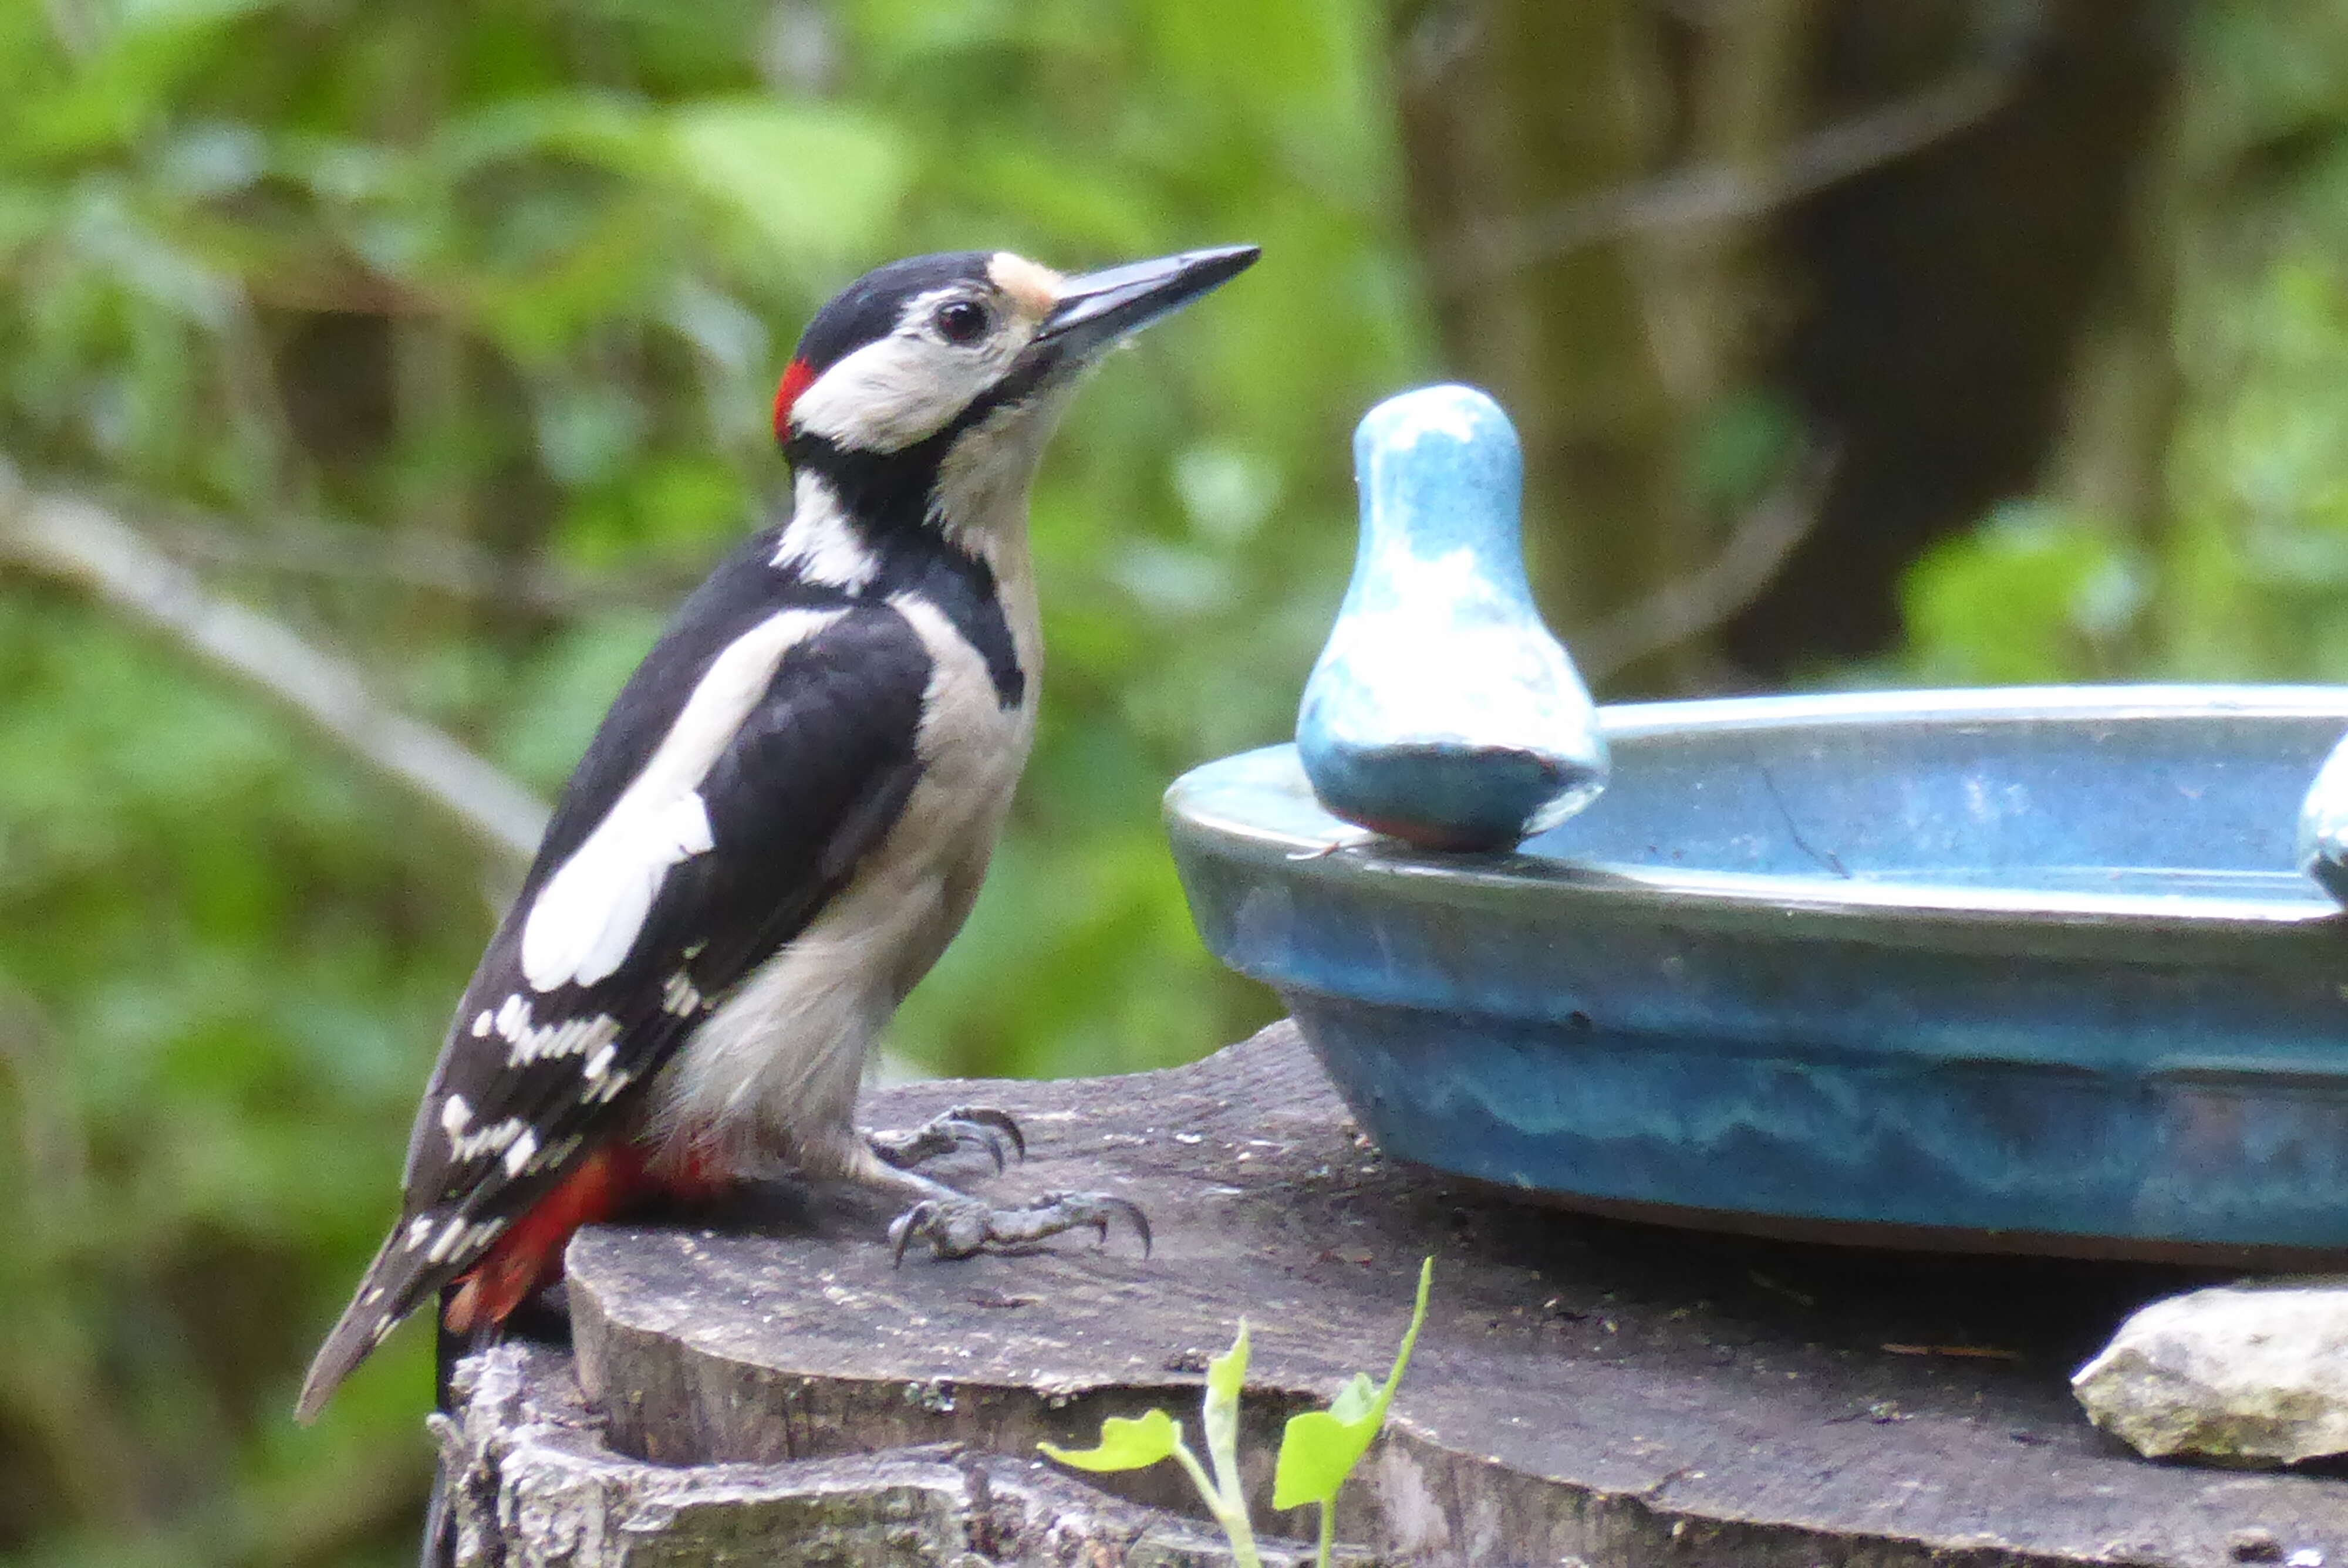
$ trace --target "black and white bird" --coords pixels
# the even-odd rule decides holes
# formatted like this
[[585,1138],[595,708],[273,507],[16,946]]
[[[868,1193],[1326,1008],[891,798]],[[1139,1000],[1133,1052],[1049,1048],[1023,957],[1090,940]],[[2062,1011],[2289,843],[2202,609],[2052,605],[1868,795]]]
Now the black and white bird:
[[868,1050],[900,1003],[938,958],[970,910],[1031,746],[1042,650],[1025,522],[1032,474],[1081,371],[1112,343],[1218,286],[1253,262],[1252,246],[1189,252],[1071,278],[1005,251],[917,256],[868,272],[815,315],[780,383],[773,419],[795,480],[789,518],[753,537],[695,590],[617,698],[563,792],[530,873],[466,990],[414,1122],[398,1219],[311,1368],[296,1411],[305,1421],[400,1318],[438,1293],[444,1332],[478,1339],[555,1276],[570,1234],[654,1194],[695,1195],[778,1169],[871,1184],[907,1203],[890,1236],[952,1257],[1139,1213],[1104,1194],[1060,1194],[1026,1208],[994,1209],[910,1168],[929,1153],[1017,1134],[997,1112],[954,1112],[908,1135],[860,1133],[852,1115]]

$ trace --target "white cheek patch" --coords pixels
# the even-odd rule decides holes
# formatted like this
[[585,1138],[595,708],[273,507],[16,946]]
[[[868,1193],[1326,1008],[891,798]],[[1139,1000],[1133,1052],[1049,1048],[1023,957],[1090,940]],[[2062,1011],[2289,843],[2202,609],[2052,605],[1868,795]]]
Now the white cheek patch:
[[[840,358],[800,393],[791,410],[795,428],[827,439],[845,450],[897,452],[936,433],[1004,375],[1033,337],[1042,313],[1029,313],[1016,292],[1004,291],[1014,306],[1007,327],[972,345],[953,347],[932,335],[924,324],[938,305],[965,293],[948,289],[921,295],[906,304],[894,332]],[[1028,274],[1020,274],[1023,286],[1039,290],[1043,285]],[[1025,262],[1038,275],[1045,271]]]
[[714,836],[698,787],[764,693],[787,650],[829,628],[845,610],[797,609],[778,612],[740,637],[715,660],[644,768],[603,819],[538,892],[523,925],[520,960],[528,984],[541,994],[565,984],[591,986],[615,972],[633,949],[669,868],[714,847]]
[[799,396],[792,414],[798,429],[825,437],[845,449],[882,452],[899,451],[936,433],[993,381],[995,363],[990,356],[954,349],[925,336],[901,331],[855,350],[829,367]]

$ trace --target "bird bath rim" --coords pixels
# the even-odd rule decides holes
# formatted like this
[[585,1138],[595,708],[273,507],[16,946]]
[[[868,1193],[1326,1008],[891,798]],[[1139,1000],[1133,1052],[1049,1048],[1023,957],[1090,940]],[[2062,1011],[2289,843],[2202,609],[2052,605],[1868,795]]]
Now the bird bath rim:
[[[1793,875],[1668,867],[1626,860],[1526,852],[1553,835],[1540,835],[1515,851],[1465,855],[1431,852],[1367,834],[1320,811],[1288,746],[1276,745],[1204,764],[1178,779],[1165,796],[1169,829],[1212,841],[1220,853],[1256,860],[1279,859],[1301,874],[1386,879],[1396,898],[1449,898],[1479,891],[1522,898],[1615,901],[1692,919],[1711,914],[1742,922],[1757,915],[1920,927],[2011,925],[2100,931],[2127,941],[2155,933],[2213,936],[2328,925],[2341,918],[2340,907],[2307,881],[2287,897],[2117,892],[1818,874]],[[1866,691],[1652,702],[1602,706],[1599,723],[1609,745],[1825,727],[2071,724],[2203,718],[2331,721],[2348,730],[2348,686],[2149,683]],[[1281,798],[1271,820],[1262,810],[1275,795]]]

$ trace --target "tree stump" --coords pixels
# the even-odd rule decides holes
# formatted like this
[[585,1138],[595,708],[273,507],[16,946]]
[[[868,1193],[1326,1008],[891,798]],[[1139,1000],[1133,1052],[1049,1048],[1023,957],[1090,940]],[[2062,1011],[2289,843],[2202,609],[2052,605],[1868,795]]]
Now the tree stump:
[[909,1125],[954,1102],[997,1104],[1021,1120],[1030,1158],[997,1177],[981,1154],[941,1173],[1004,1198],[1078,1188],[1123,1194],[1148,1210],[1158,1246],[1146,1259],[1133,1236],[1064,1237],[1025,1255],[890,1264],[884,1208],[856,1194],[775,1192],[701,1228],[592,1229],[568,1254],[573,1355],[513,1346],[468,1363],[457,1418],[438,1425],[473,1561],[530,1563],[1200,1564],[1228,1561],[1172,1466],[1110,1481],[1114,1495],[1036,1460],[1038,1440],[1088,1447],[1102,1418],[1165,1405],[1195,1437],[1202,1369],[1247,1316],[1255,1348],[1242,1435],[1261,1524],[1309,1539],[1314,1520],[1270,1512],[1270,1460],[1287,1415],[1324,1402],[1354,1371],[1384,1376],[1406,1322],[1419,1258],[1437,1257],[1432,1310],[1387,1430],[1342,1498],[1338,1525],[1356,1563],[1658,1565],[2221,1564],[2252,1532],[2289,1551],[2348,1554],[2348,1482],[2332,1476],[2195,1471],[2145,1463],[2092,1430],[2068,1396],[2066,1376],[2134,1307],[2211,1276],[2150,1266],[1872,1252],[1699,1234],[1571,1214],[1387,1162],[1359,1134],[1291,1025],[1282,1024],[1192,1067],[1106,1081],[913,1084],[872,1096],[871,1121]]

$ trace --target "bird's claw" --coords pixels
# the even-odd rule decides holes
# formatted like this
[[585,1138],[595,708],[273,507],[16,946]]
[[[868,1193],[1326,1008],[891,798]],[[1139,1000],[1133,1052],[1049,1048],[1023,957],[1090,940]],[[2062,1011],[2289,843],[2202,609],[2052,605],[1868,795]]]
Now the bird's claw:
[[1024,1162],[1026,1153],[1024,1136],[1015,1120],[1006,1112],[990,1107],[957,1106],[944,1111],[920,1127],[909,1131],[868,1132],[866,1141],[879,1158],[894,1168],[905,1169],[970,1146],[983,1147],[990,1153],[998,1173],[1005,1167],[1005,1145]]
[[1000,1210],[972,1197],[922,1199],[896,1218],[888,1230],[893,1263],[899,1266],[913,1240],[926,1240],[938,1259],[970,1257],[990,1246],[1019,1246],[1081,1227],[1092,1226],[1105,1246],[1112,1222],[1122,1217],[1133,1225],[1148,1256],[1154,1242],[1145,1211],[1129,1200],[1104,1194],[1047,1194],[1031,1205]]

